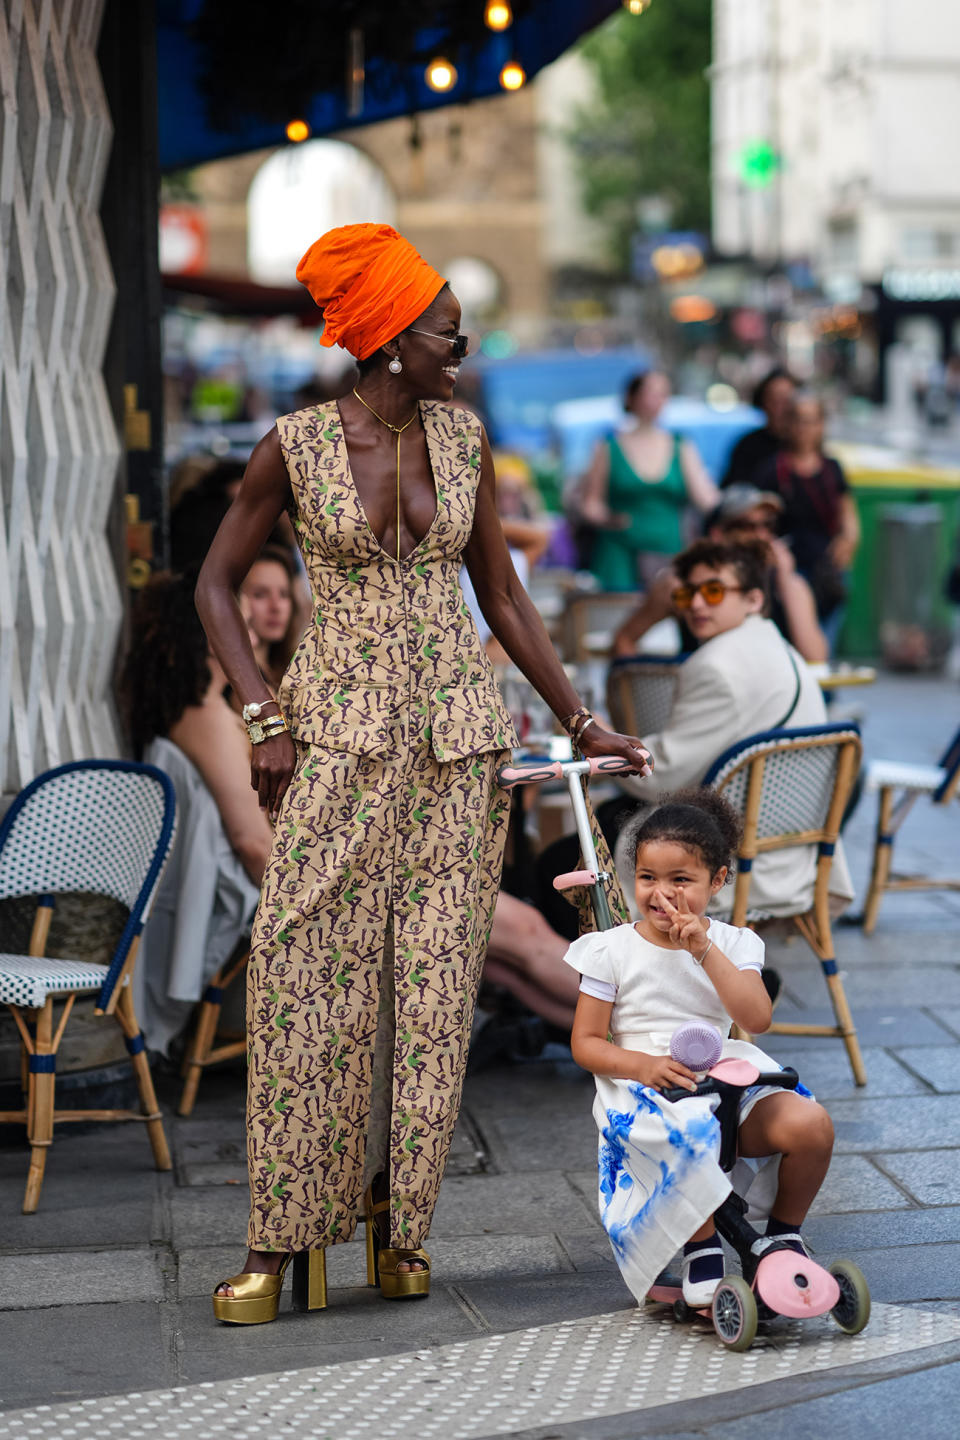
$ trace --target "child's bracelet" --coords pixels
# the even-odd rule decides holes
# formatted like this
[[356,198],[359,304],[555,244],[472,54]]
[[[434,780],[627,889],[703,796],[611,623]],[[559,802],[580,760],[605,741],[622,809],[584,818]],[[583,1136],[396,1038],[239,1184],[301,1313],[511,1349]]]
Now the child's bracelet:
[[695,962],[698,966],[702,966],[714,943],[711,938],[700,957],[692,956]]

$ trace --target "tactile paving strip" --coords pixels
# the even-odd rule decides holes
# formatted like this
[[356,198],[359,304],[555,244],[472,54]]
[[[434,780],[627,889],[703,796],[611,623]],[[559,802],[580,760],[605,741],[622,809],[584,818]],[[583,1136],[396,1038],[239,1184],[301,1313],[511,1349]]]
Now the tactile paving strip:
[[114,1433],[126,1440],[158,1440],[183,1435],[200,1440],[281,1435],[292,1440],[432,1440],[471,1440],[542,1426],[594,1419],[708,1396],[784,1378],[916,1351],[960,1338],[960,1314],[876,1304],[868,1329],[857,1337],[846,1336],[828,1320],[782,1322],[741,1355],[725,1350],[707,1325],[679,1326],[664,1309],[625,1311],[474,1339],[433,1349],[283,1373],[31,1409],[0,1415],[0,1440],[98,1440]]

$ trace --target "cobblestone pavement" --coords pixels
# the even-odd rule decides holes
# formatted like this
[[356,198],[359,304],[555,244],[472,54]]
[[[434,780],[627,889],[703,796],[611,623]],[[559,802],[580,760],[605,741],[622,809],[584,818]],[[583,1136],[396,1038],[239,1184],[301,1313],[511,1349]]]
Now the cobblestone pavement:
[[[840,1042],[773,1036],[764,1043],[794,1063],[834,1116],[838,1140],[833,1166],[806,1228],[819,1259],[845,1254],[862,1265],[874,1294],[875,1314],[865,1334],[852,1341],[824,1320],[796,1330],[779,1323],[744,1357],[724,1353],[709,1331],[675,1326],[660,1310],[638,1311],[622,1284],[596,1218],[592,1084],[558,1049],[540,1061],[490,1070],[470,1078],[450,1172],[442,1190],[433,1234],[434,1288],[430,1301],[389,1305],[364,1286],[361,1244],[339,1247],[330,1261],[331,1307],[326,1313],[297,1316],[284,1307],[276,1324],[248,1329],[220,1327],[212,1321],[208,1292],[241,1261],[246,1204],[239,1072],[209,1074],[193,1118],[168,1120],[176,1170],[158,1177],[139,1126],[58,1134],[38,1215],[18,1213],[27,1157],[22,1148],[0,1150],[0,1355],[0,1436],[213,1435],[367,1436],[522,1436],[525,1440],[646,1435],[739,1437],[757,1431],[790,1438],[827,1425],[834,1436],[899,1434],[905,1414],[919,1414],[922,1438],[954,1435],[960,1356],[960,896],[943,893],[890,897],[871,941],[848,925],[837,929],[838,955],[866,1057],[869,1086],[855,1091]],[[868,712],[863,730],[870,756],[934,759],[957,717],[957,688],[939,680],[886,678],[869,692],[849,692]],[[956,871],[960,813],[916,811],[896,852],[902,866]],[[775,949],[786,987],[779,1014],[825,1015],[824,983],[800,942]],[[862,895],[876,802],[867,796],[848,828],[846,844]]]

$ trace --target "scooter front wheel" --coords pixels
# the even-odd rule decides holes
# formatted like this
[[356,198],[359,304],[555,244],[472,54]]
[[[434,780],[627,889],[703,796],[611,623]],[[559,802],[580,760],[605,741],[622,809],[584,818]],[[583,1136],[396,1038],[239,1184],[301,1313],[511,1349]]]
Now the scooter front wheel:
[[752,1289],[742,1277],[732,1275],[721,1282],[714,1295],[711,1308],[713,1326],[718,1337],[727,1348],[734,1351],[744,1351],[748,1349],[756,1336],[758,1321],[757,1303]]
[[842,1259],[829,1266],[829,1273],[835,1278],[840,1290],[840,1299],[830,1312],[837,1325],[846,1333],[853,1335],[860,1333],[868,1323],[871,1311],[871,1299],[867,1281],[858,1266]]

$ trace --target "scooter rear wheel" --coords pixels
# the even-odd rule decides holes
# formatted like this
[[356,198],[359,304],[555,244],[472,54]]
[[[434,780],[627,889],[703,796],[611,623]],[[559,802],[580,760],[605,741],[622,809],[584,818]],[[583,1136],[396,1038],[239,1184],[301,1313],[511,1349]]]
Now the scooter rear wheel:
[[715,1292],[711,1308],[713,1324],[717,1336],[728,1349],[735,1351],[744,1351],[748,1349],[756,1336],[758,1320],[757,1302],[752,1289],[741,1276],[730,1276],[722,1281]]
[[871,1299],[867,1282],[860,1269],[851,1262],[842,1259],[829,1266],[829,1272],[835,1279],[840,1289],[840,1299],[830,1312],[837,1325],[846,1333],[853,1335],[860,1333],[868,1323],[871,1311]]

